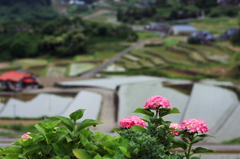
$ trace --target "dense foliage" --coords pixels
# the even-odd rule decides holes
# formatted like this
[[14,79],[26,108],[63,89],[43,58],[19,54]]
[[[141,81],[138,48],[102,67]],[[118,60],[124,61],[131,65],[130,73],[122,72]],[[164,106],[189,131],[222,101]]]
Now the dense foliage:
[[15,4],[18,3],[25,3],[30,5],[41,4],[39,5],[50,6],[51,4],[51,0],[33,0],[35,1],[29,0],[0,0],[0,5],[10,6]]
[[[120,134],[116,136],[107,135],[99,132],[92,133],[88,127],[102,124],[99,121],[88,119],[78,122],[83,116],[85,110],[81,109],[77,110],[68,116],[71,118],[59,116],[49,117],[45,119],[43,123],[39,123],[35,125],[38,133],[34,133],[28,132],[22,135],[22,137],[12,144],[17,147],[4,147],[0,148],[0,158],[40,159],[44,158],[59,159],[73,159],[77,158],[86,159],[128,159],[183,159],[198,159],[201,157],[194,154],[199,153],[211,153],[215,152],[201,147],[193,148],[192,145],[201,141],[210,136],[205,133],[209,131],[205,122],[199,119],[186,119],[182,122],[181,126],[176,123],[172,123],[169,121],[164,121],[162,117],[169,114],[179,113],[178,108],[170,108],[170,103],[166,98],[159,96],[154,96],[147,100],[143,110],[143,108],[139,108],[134,111],[134,113],[141,113],[145,115],[142,119],[136,116],[123,118],[119,123],[121,127],[122,129],[114,129]],[[183,148],[183,153],[175,152],[171,151],[176,148]],[[174,139],[177,135],[180,139]],[[123,126],[129,125],[126,127],[122,127]]]
[[57,12],[54,10],[53,9],[51,5],[51,0],[10,0],[12,1],[6,0],[0,0],[0,12],[1,18],[0,16],[0,21],[13,20],[24,21],[41,20],[50,20],[54,19],[59,16]]
[[118,6],[117,13],[117,18],[119,21],[131,23],[138,22],[143,23],[147,20],[155,21],[176,20],[181,19],[194,18],[206,15],[211,17],[232,16],[230,17],[236,16],[240,9],[236,6],[235,1],[228,1],[226,5],[219,4],[214,0],[206,0],[202,1],[202,0],[191,1],[187,0],[173,1],[159,0],[154,1],[147,1],[143,4],[135,2],[135,5],[127,6],[128,7],[115,3],[112,4]]
[[105,37],[114,38],[120,40],[135,41],[139,38],[137,35],[132,29],[125,25],[114,26],[114,25],[107,23],[96,22],[88,21],[83,21],[79,16],[71,18],[63,17],[54,20],[48,21],[33,21],[29,22],[13,21],[8,21],[0,23],[0,47],[1,51],[0,53],[0,57],[2,61],[6,60],[10,60],[15,58],[34,57],[44,55],[51,55],[59,57],[63,57],[70,56],[78,54],[84,54],[89,53],[87,46],[90,42],[95,43],[102,42],[102,38],[107,38]]

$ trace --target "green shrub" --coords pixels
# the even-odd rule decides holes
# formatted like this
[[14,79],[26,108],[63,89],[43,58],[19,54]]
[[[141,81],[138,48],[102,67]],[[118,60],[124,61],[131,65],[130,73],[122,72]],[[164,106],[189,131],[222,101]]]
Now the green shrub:
[[200,44],[201,42],[201,40],[197,38],[188,38],[187,42],[190,44]]
[[[73,159],[77,158],[88,159],[158,159],[182,159],[186,157],[186,159],[194,158],[199,159],[200,157],[193,155],[196,153],[206,153],[214,151],[200,147],[192,148],[192,145],[201,141],[210,135],[204,134],[209,130],[203,120],[201,124],[192,123],[191,129],[196,129],[196,131],[192,131],[186,126],[182,125],[182,128],[178,127],[171,127],[171,121],[164,121],[162,117],[171,114],[179,113],[178,108],[169,108],[170,106],[169,101],[164,101],[162,105],[160,105],[156,108],[138,108],[133,112],[147,115],[141,119],[141,118],[134,116],[134,122],[127,121],[132,126],[119,129],[117,128],[113,130],[119,132],[118,136],[107,135],[99,132],[92,133],[88,127],[97,125],[103,123],[95,120],[88,119],[78,122],[83,116],[85,110],[81,109],[77,110],[69,115],[69,118],[61,116],[48,117],[44,119],[44,122],[36,124],[35,127],[38,133],[34,134],[29,132],[23,134],[21,138],[11,144],[15,147],[0,147],[0,158],[7,159],[7,158],[32,159]],[[184,152],[183,153],[173,152],[171,151],[176,148],[182,148]],[[141,122],[143,126],[137,125],[137,122]],[[176,136],[180,136],[180,140],[175,138]],[[190,121],[194,121],[193,119],[189,119]],[[168,107],[163,107],[163,105],[168,106]],[[201,119],[195,119],[198,121]]]
[[238,46],[240,46],[240,34],[236,34],[230,37],[230,41],[233,45]]

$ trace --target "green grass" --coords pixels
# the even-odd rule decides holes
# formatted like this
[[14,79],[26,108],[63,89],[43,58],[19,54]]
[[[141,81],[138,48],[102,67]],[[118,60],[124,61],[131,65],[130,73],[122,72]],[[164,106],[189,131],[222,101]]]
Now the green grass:
[[99,42],[91,44],[88,45],[89,54],[90,53],[92,53],[93,54],[97,52],[98,54],[98,59],[108,59],[113,57],[117,55],[124,50],[129,47],[128,45],[124,44],[119,41],[109,41],[107,42]]
[[18,132],[14,133],[8,132],[0,132],[0,136],[4,136],[13,137],[20,137],[23,133]]
[[224,144],[240,144],[240,137],[236,138],[234,138],[234,139],[222,142]]
[[169,45],[172,46],[170,45],[175,45],[179,42],[176,40],[165,40],[164,39],[163,44],[167,46]]
[[45,75],[47,77],[64,77],[66,71],[66,67],[58,66],[51,66],[53,67],[48,67],[48,69]]
[[157,65],[164,64],[165,62],[164,60],[158,57],[156,57],[147,53],[146,50],[146,48],[142,48],[142,49],[140,48],[138,49],[136,49],[130,52],[134,55],[139,56],[145,59],[149,59],[149,61],[151,60],[153,64]]
[[141,54],[141,55],[134,53],[129,53],[132,55],[140,58],[140,62],[141,62],[143,67],[154,67],[154,63],[153,63],[151,59],[150,61],[150,58]]
[[231,28],[238,28],[238,22],[237,18],[205,18],[207,19],[200,20],[196,20],[190,23],[190,25],[196,26],[197,30],[207,30],[213,34],[218,35],[224,33],[226,29]]
[[34,125],[36,124],[29,125],[25,125],[18,124],[14,125],[0,125],[0,128],[11,130],[19,131],[15,133],[18,134],[20,133],[18,132],[29,132],[36,133],[37,131],[37,130]]
[[207,62],[207,61],[202,55],[195,51],[184,48],[180,46],[175,46],[171,47],[171,48],[184,52],[188,54],[189,58],[189,60],[193,61],[191,62],[195,62],[202,63],[203,64]]
[[47,60],[41,59],[17,59],[19,60],[15,60],[12,64],[14,66],[25,66],[23,67],[27,66],[31,66],[46,65],[47,64]]
[[92,55],[77,55],[73,57],[73,61],[87,61],[94,60],[94,56]]
[[134,62],[130,60],[123,58],[118,61],[121,62],[125,63],[125,67],[128,69],[141,69],[142,66],[137,62]]
[[166,61],[167,59],[167,62],[173,63],[193,65],[193,63],[189,60],[188,56],[187,56],[183,54],[167,51],[165,47],[154,47],[152,48],[148,48],[147,51],[157,54],[164,58]]
[[28,67],[26,70],[36,75],[41,76],[45,69],[46,65],[41,65],[43,66],[36,66]]
[[227,63],[232,61],[232,57],[227,52],[220,48],[214,47],[210,45],[195,45],[184,43],[179,43],[178,46],[181,47],[188,48],[190,50],[194,50],[200,54],[207,60],[211,63],[212,62],[220,62]]
[[96,67],[96,66],[95,64],[87,63],[74,63],[70,65],[68,76],[76,76],[80,74],[90,70]]
[[145,39],[156,38],[161,38],[160,34],[152,32],[138,31],[137,34],[139,38],[138,40],[140,41]]
[[40,73],[40,77],[45,77],[46,74],[48,69],[48,65],[47,64],[44,68],[44,70]]

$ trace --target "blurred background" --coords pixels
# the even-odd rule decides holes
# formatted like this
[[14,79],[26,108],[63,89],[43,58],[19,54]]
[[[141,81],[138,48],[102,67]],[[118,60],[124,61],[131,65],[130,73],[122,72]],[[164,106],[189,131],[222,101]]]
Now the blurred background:
[[43,121],[44,117],[59,115],[67,117],[74,111],[78,109],[86,109],[84,119],[88,118],[102,121],[106,124],[90,129],[114,135],[117,135],[110,130],[118,126],[118,121],[125,116],[136,115],[132,113],[135,109],[144,105],[146,100],[154,95],[160,95],[167,98],[170,102],[172,107],[178,108],[182,113],[168,116],[166,120],[179,123],[185,119],[198,118],[207,122],[210,129],[209,134],[216,136],[201,143],[219,153],[202,156],[206,158],[240,158],[240,127],[238,123],[240,110],[239,100],[240,94],[240,30],[240,0],[234,0],[33,0],[0,0],[0,146],[7,146],[22,134],[29,131],[36,132],[34,124]]

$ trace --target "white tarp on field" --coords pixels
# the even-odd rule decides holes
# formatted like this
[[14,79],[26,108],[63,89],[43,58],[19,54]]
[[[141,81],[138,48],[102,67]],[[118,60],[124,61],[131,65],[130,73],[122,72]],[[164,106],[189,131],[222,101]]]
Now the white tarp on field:
[[64,110],[67,105],[71,102],[73,98],[71,97],[63,97],[51,94],[42,93],[30,101],[26,102],[22,101],[12,98],[6,103],[2,112],[0,112],[0,117],[12,117],[10,118],[16,117],[35,118],[45,116],[53,116],[58,114]]
[[88,91],[82,91],[78,93],[78,94],[74,99],[66,108],[63,113],[59,114],[62,116],[69,117],[70,114],[75,111],[79,109],[86,109],[84,113],[84,115],[81,120],[88,119],[92,119],[97,120],[100,111],[102,99],[102,97],[100,94]]
[[213,130],[211,134],[215,136],[215,138],[209,138],[206,140],[207,142],[226,141],[231,140],[231,139],[240,137],[240,128],[239,124],[240,118],[239,113],[240,115],[240,104],[239,104],[230,112],[224,116],[224,121],[216,126],[216,129],[213,129]]
[[153,77],[149,76],[133,76],[129,77],[125,76],[117,76],[119,77],[110,78],[96,79],[82,80],[72,81],[58,82],[59,85],[66,86],[89,86],[100,87],[110,89],[114,89],[119,85],[133,83],[137,83],[151,81],[158,81],[160,82],[166,80],[166,78]]
[[[187,119],[198,118],[203,120],[207,123],[210,130],[209,134],[215,135],[215,133],[219,134],[218,137],[212,142],[221,142],[224,137],[224,139],[228,138],[231,139],[235,136],[239,136],[239,133],[231,136],[232,135],[226,135],[231,131],[233,135],[235,131],[236,132],[239,132],[240,127],[236,125],[236,126],[232,125],[231,128],[227,125],[226,126],[226,121],[240,121],[240,117],[237,114],[238,111],[240,114],[240,110],[235,108],[238,106],[238,99],[237,95],[233,91],[223,88],[215,86],[195,83],[191,94],[189,104],[187,107],[186,113],[183,119]],[[221,133],[217,132],[220,127],[221,129]],[[226,137],[219,135],[224,133]],[[231,113],[234,112],[233,114]]]
[[12,118],[17,117],[32,118],[36,118],[46,116],[59,116],[59,115],[67,117],[73,112],[79,109],[86,109],[84,115],[85,116],[81,119],[97,119],[99,114],[102,100],[102,96],[100,94],[88,91],[82,91],[78,93],[78,94],[74,99],[71,97],[64,97],[56,95],[43,93],[40,94],[30,101],[26,102],[22,101],[12,98],[3,106],[0,112],[0,117],[8,117]]
[[[161,82],[142,82],[142,83],[123,85],[120,87],[119,94],[119,99],[120,101],[119,106],[118,121],[127,116],[137,115],[138,116],[142,116],[144,115],[133,113],[132,113],[135,109],[139,108],[143,108],[144,105],[146,101],[147,100],[151,97],[155,95],[159,95],[164,97],[168,99],[170,102],[172,108],[174,107],[178,108],[181,112],[183,111],[187,103],[189,97],[186,95],[173,89],[165,87],[162,86]],[[165,120],[168,120],[174,122],[179,122],[181,117],[181,113],[179,114],[172,114],[168,116],[165,117]]]

